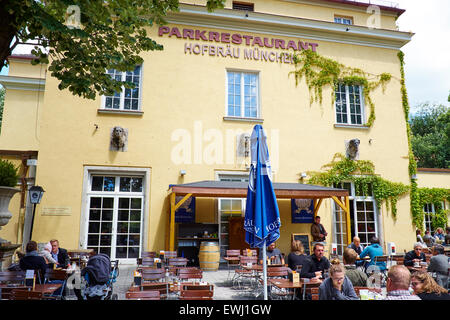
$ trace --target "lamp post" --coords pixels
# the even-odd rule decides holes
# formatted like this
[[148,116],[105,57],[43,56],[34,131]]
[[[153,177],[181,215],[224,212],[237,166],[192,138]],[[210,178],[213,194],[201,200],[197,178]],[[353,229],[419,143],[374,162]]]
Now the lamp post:
[[44,190],[41,186],[32,186],[29,190],[29,196],[30,202],[34,205],[31,223],[30,231],[29,236],[29,240],[33,239],[32,238],[32,234],[34,221],[36,206],[38,204],[39,204],[45,191]]

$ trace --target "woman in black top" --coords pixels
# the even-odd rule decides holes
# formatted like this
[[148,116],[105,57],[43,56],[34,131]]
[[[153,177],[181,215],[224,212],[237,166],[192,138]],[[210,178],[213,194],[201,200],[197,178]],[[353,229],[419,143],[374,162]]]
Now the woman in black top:
[[309,256],[304,254],[304,248],[302,242],[299,240],[294,240],[291,245],[291,251],[287,258],[288,267],[293,271],[297,271],[295,270],[300,269],[296,267],[301,267],[300,276],[302,278],[313,278],[317,276],[315,272],[312,271],[312,262]]
[[414,293],[418,296],[423,300],[450,300],[450,296],[445,288],[438,285],[428,272],[415,272],[412,276],[411,283]]

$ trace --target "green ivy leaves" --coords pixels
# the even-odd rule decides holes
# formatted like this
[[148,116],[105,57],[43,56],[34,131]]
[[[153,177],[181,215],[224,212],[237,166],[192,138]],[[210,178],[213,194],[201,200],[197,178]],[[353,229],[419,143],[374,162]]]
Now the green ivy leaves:
[[357,68],[348,67],[340,63],[329,58],[326,58],[311,50],[304,50],[298,55],[294,55],[294,61],[296,70],[290,73],[295,75],[296,86],[304,76],[311,95],[310,103],[317,102],[322,103],[322,95],[324,86],[331,86],[332,90],[331,99],[334,103],[335,100],[334,89],[337,84],[342,83],[346,85],[359,85],[363,87],[363,93],[366,105],[369,105],[370,113],[366,125],[371,127],[375,120],[375,106],[369,94],[381,85],[384,93],[387,83],[391,80],[392,76],[386,72],[379,75],[374,75]]
[[386,180],[375,174],[375,167],[371,161],[363,160],[354,161],[347,158],[338,152],[334,157],[331,163],[324,165],[323,168],[328,168],[327,172],[309,172],[311,178],[307,183],[314,184],[318,184],[326,186],[332,186],[344,182],[354,182],[356,194],[370,195],[369,189],[372,188],[373,196],[376,201],[379,210],[385,201],[388,211],[390,209],[395,219],[397,214],[397,203],[398,199],[409,191],[410,187],[401,183],[397,183]]

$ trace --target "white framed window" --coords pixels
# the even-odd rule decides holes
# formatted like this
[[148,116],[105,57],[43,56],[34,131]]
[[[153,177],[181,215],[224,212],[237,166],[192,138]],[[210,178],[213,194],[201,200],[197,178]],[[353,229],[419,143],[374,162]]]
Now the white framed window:
[[353,18],[349,17],[334,16],[334,22],[336,23],[348,25],[352,25],[353,23]]
[[132,71],[123,72],[112,69],[109,69],[106,73],[116,80],[121,81],[126,81],[135,84],[135,88],[130,89],[123,87],[120,92],[116,92],[111,96],[104,96],[102,100],[102,108],[109,110],[114,110],[137,111],[141,109],[140,103],[141,97],[141,84],[142,76],[141,74],[142,66],[139,65]]
[[81,244],[83,248],[93,249],[97,252],[106,254],[113,260],[119,259],[124,263],[134,263],[136,258],[140,256],[143,245],[146,241],[146,232],[149,222],[145,218],[148,213],[148,201],[146,197],[149,187],[149,169],[139,169],[99,167],[85,167],[83,190],[83,201],[84,205],[83,216],[80,227]]
[[227,116],[232,117],[255,118],[259,117],[260,112],[259,101],[259,74],[250,72],[227,71],[227,99],[226,103],[227,107]]
[[432,235],[434,232],[432,225],[433,216],[435,215],[435,207],[433,203],[427,203],[429,204],[425,204],[423,209],[424,213],[424,219],[425,229],[429,231]]
[[340,83],[335,86],[335,98],[336,120],[336,124],[363,125],[365,121],[363,97],[363,87],[358,85],[347,85]]

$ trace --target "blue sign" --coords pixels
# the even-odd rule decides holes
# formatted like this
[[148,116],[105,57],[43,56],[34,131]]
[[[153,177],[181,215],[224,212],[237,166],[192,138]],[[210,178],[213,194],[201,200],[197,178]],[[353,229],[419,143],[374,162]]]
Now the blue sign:
[[[191,197],[186,200],[175,212],[175,222],[178,223],[195,223],[195,197]],[[176,199],[176,203],[178,203],[181,199],[182,201],[183,196],[177,196]]]
[[292,222],[293,223],[313,223],[314,219],[314,204],[313,199],[291,199]]

